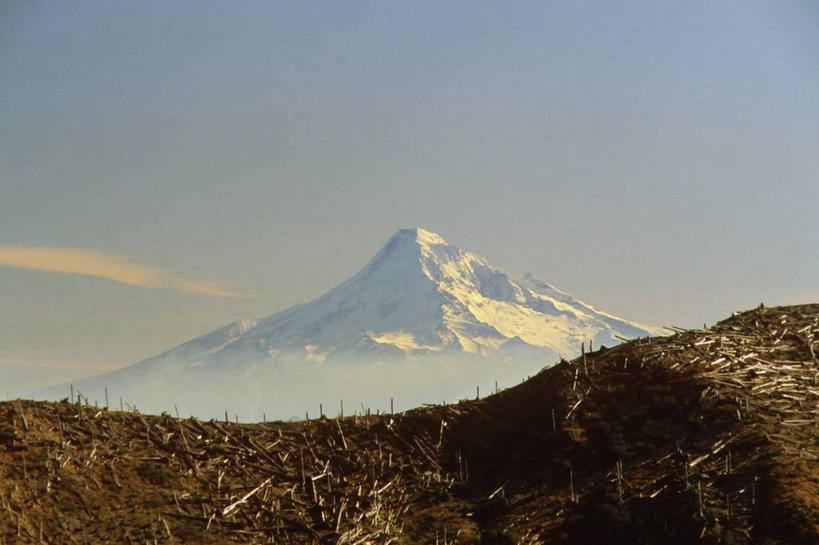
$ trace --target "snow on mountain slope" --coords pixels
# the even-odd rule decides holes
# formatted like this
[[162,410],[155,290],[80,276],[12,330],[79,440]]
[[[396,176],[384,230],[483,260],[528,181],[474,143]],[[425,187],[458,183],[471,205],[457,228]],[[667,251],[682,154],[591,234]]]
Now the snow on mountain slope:
[[[630,338],[662,333],[656,329],[606,314],[529,275],[516,280],[489,265],[483,258],[448,244],[441,236],[422,229],[403,229],[393,236],[360,272],[312,302],[292,307],[257,322],[247,321],[234,323],[141,363],[80,384],[84,387],[105,382],[140,382],[140,375],[163,376],[165,381],[202,379],[209,376],[231,376],[240,392],[246,383],[245,394],[266,381],[275,393],[284,379],[317,369],[337,368],[340,374],[352,364],[370,363],[389,364],[392,374],[398,375],[396,364],[410,369],[409,361],[461,362],[469,358],[510,364],[527,358],[529,367],[516,367],[506,373],[533,370],[579,352],[581,343],[593,339],[595,346],[617,344],[617,336]],[[324,380],[312,373],[311,380]],[[457,369],[451,377],[458,379]]]
[[260,321],[257,326],[215,355],[214,362],[276,360],[284,355],[298,353],[327,360],[387,353],[411,357],[428,354],[461,352],[490,356],[513,337],[533,347],[545,349],[553,354],[570,355],[577,352],[581,342],[588,340],[610,345],[618,342],[615,335],[628,338],[657,334],[658,330],[606,314],[528,275],[517,282],[489,265],[483,258],[450,245],[440,236],[421,229],[403,229],[394,236],[359,273],[311,303],[297,306]]

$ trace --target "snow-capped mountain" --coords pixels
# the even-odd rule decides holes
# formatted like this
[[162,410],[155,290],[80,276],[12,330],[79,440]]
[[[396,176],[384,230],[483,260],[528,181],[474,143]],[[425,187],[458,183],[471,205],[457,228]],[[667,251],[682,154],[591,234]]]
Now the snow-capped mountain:
[[357,357],[370,353],[412,356],[454,351],[489,356],[511,342],[547,349],[554,354],[570,355],[578,351],[580,343],[592,339],[596,345],[617,343],[615,335],[631,338],[656,333],[654,329],[606,314],[528,275],[516,281],[489,265],[483,258],[450,245],[439,235],[417,228],[399,230],[358,274],[312,302],[294,307],[263,320],[215,354],[206,356],[212,361],[246,361],[275,360],[282,355],[297,353],[308,359],[321,360],[340,356]]
[[[234,395],[224,396],[229,382],[244,399],[255,389],[260,398],[293,395],[292,388],[304,389],[307,382],[336,384],[340,382],[366,382],[355,376],[353,369],[368,369],[364,377],[374,378],[373,370],[380,369],[382,384],[415,368],[411,375],[432,373],[423,389],[430,390],[441,368],[429,368],[430,362],[446,365],[448,377],[472,387],[476,363],[491,376],[521,376],[579,352],[581,343],[592,340],[595,346],[617,344],[617,336],[630,338],[656,334],[660,331],[604,313],[529,275],[516,280],[489,265],[483,258],[448,244],[441,236],[415,227],[396,233],[359,273],[308,304],[297,305],[259,321],[238,321],[138,364],[78,383],[78,391],[90,391],[114,383],[141,407],[147,404],[134,395],[149,382],[154,392],[158,387],[183,382],[204,386],[186,390],[187,397],[203,394],[226,408],[235,405]],[[65,388],[42,392],[45,397],[65,396]],[[195,392],[209,384],[218,388],[213,392]],[[402,394],[407,382],[397,384]],[[283,383],[293,383],[283,392]],[[301,414],[297,406],[290,413]]]

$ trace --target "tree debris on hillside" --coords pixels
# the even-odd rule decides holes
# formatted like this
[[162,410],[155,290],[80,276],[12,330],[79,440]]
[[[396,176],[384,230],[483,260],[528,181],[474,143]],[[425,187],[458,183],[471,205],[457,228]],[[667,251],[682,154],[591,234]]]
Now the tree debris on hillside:
[[636,340],[555,365],[520,385],[485,398],[448,406],[430,406],[395,415],[362,415],[288,423],[240,424],[100,409],[83,400],[58,403],[0,402],[0,543],[290,543],[297,544],[436,543],[652,543],[816,543],[819,526],[819,305],[756,309],[736,315],[710,329],[680,330],[668,336]]

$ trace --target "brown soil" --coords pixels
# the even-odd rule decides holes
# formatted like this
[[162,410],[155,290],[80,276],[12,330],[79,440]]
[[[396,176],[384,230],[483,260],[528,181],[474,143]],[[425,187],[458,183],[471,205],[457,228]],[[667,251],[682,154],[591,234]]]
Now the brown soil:
[[819,305],[761,308],[736,315],[710,329],[679,331],[670,336],[633,341],[548,368],[525,383],[482,400],[422,408],[397,415],[377,415],[294,423],[236,424],[111,411],[77,403],[0,402],[0,545],[15,543],[295,543],[460,543],[673,544],[704,543],[819,544],[819,341]]

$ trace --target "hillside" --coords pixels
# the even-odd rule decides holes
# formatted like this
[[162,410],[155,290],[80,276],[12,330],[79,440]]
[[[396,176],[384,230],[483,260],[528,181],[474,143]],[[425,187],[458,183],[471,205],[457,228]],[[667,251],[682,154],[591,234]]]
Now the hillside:
[[84,403],[0,402],[0,543],[460,543],[813,544],[819,542],[819,341],[819,304],[753,310],[737,314],[711,328],[633,341],[557,364],[520,385],[488,397],[444,406],[429,406],[399,414],[368,414],[290,423],[241,424],[147,415],[93,408]]

